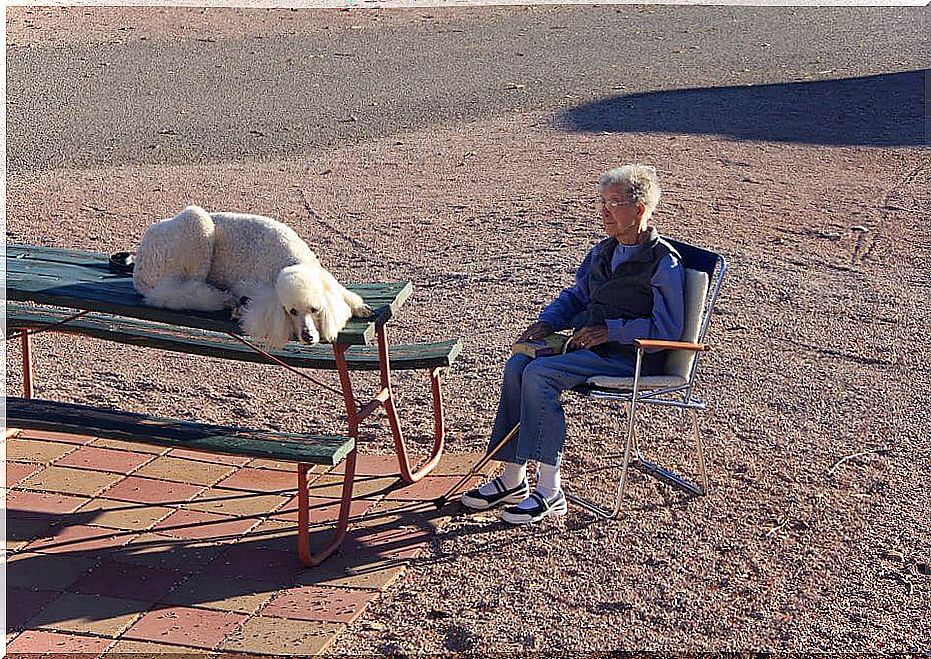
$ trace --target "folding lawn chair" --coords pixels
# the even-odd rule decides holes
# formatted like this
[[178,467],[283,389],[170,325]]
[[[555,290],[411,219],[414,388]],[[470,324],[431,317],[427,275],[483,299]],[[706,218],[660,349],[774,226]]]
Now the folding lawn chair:
[[[667,240],[679,253],[686,272],[685,293],[685,325],[680,342],[640,340],[634,342],[637,353],[634,377],[592,377],[583,385],[571,391],[587,397],[622,402],[629,412],[626,442],[614,507],[609,509],[576,494],[566,494],[569,500],[601,517],[614,518],[619,514],[627,480],[628,468],[632,466],[693,496],[704,494],[708,487],[702,441],[698,428],[697,411],[705,409],[705,404],[693,395],[693,390],[699,357],[708,348],[703,342],[727,267],[724,256],[673,240]],[[701,480],[700,486],[665,468],[644,458],[638,445],[635,428],[636,414],[642,404],[676,408],[690,411],[695,438],[698,469]],[[644,349],[663,348],[669,350],[664,372],[658,375],[641,375],[641,363]],[[617,453],[606,458],[620,457]]]

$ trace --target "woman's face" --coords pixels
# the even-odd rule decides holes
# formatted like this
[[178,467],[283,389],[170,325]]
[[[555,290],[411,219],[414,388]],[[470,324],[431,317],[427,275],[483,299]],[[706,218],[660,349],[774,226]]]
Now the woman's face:
[[634,242],[640,230],[640,221],[644,209],[641,203],[630,201],[623,188],[619,185],[612,185],[601,189],[598,200],[598,205],[606,234],[611,237],[616,237],[620,242],[624,238],[634,238]]

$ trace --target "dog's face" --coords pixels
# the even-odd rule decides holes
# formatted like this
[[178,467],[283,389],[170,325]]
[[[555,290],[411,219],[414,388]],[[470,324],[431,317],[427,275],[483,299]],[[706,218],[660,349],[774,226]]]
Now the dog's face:
[[[312,267],[304,265],[294,265],[282,270],[276,281],[275,290],[290,329],[290,338],[312,346],[321,340],[321,331],[326,332],[327,301],[322,283]],[[335,336],[324,336],[324,340],[333,340]]]

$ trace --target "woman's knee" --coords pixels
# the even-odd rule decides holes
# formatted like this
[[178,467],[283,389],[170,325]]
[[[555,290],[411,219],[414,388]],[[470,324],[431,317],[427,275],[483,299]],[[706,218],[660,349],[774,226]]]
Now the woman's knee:
[[516,354],[511,356],[505,364],[504,373],[505,380],[516,378],[520,378],[527,367],[527,366],[534,361],[526,355],[520,354]]
[[555,370],[547,363],[547,358],[539,358],[531,361],[525,368],[525,375],[530,377],[541,378],[550,377]]
[[540,390],[544,388],[551,387],[556,383],[558,373],[546,365],[544,359],[536,359],[526,366],[523,372],[523,388],[526,390],[531,389]]

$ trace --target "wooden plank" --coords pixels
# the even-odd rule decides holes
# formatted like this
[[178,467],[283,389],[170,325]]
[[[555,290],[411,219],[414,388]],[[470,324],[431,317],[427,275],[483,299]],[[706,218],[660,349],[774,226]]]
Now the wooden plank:
[[109,256],[101,253],[81,250],[39,246],[11,244],[7,246],[7,258],[25,258],[32,260],[66,263],[86,263],[96,261],[100,261],[107,265],[109,260]]
[[191,450],[334,466],[339,464],[354,448],[354,440],[349,436],[284,433],[227,426],[218,426],[59,402],[7,397],[7,426],[26,429],[66,432]]
[[35,277],[24,277],[19,273],[7,272],[7,298],[16,301],[29,301],[34,303],[107,313],[177,325],[221,332],[240,333],[236,323],[230,320],[228,312],[179,311],[155,308],[145,305],[141,297],[133,288],[131,279],[121,279],[105,284],[93,282],[66,282]]
[[[226,335],[194,329],[181,330],[171,326],[99,314],[89,314],[56,327],[54,331],[83,335],[126,344],[219,358],[266,364],[266,358]],[[396,370],[424,369],[451,366],[461,352],[462,344],[459,339],[436,342],[390,346],[391,367]],[[326,345],[309,346],[293,343],[271,353],[289,365],[300,368],[335,369],[336,364],[332,348]],[[73,314],[60,309],[40,308],[8,302],[6,308],[8,329],[38,329],[63,320]],[[351,370],[377,370],[380,365],[376,346],[357,346],[349,347],[346,353],[347,363]]]
[[[210,331],[240,334],[239,326],[229,318],[228,312],[179,311],[149,307],[133,288],[131,276],[109,271],[108,255],[70,250],[17,245],[7,247],[7,299],[106,313]],[[373,341],[376,329],[392,317],[413,292],[410,282],[378,284],[351,284],[346,287],[360,294],[376,313],[371,319],[351,319],[337,337],[337,343],[348,345],[364,345]]]
[[40,259],[34,259],[27,256],[20,258],[13,258],[8,260],[10,270],[26,272],[35,271],[42,271],[52,273],[69,273],[73,276],[84,277],[96,277],[105,276],[123,278],[131,278],[131,274],[112,271],[106,261],[95,260],[77,261],[55,261]]

